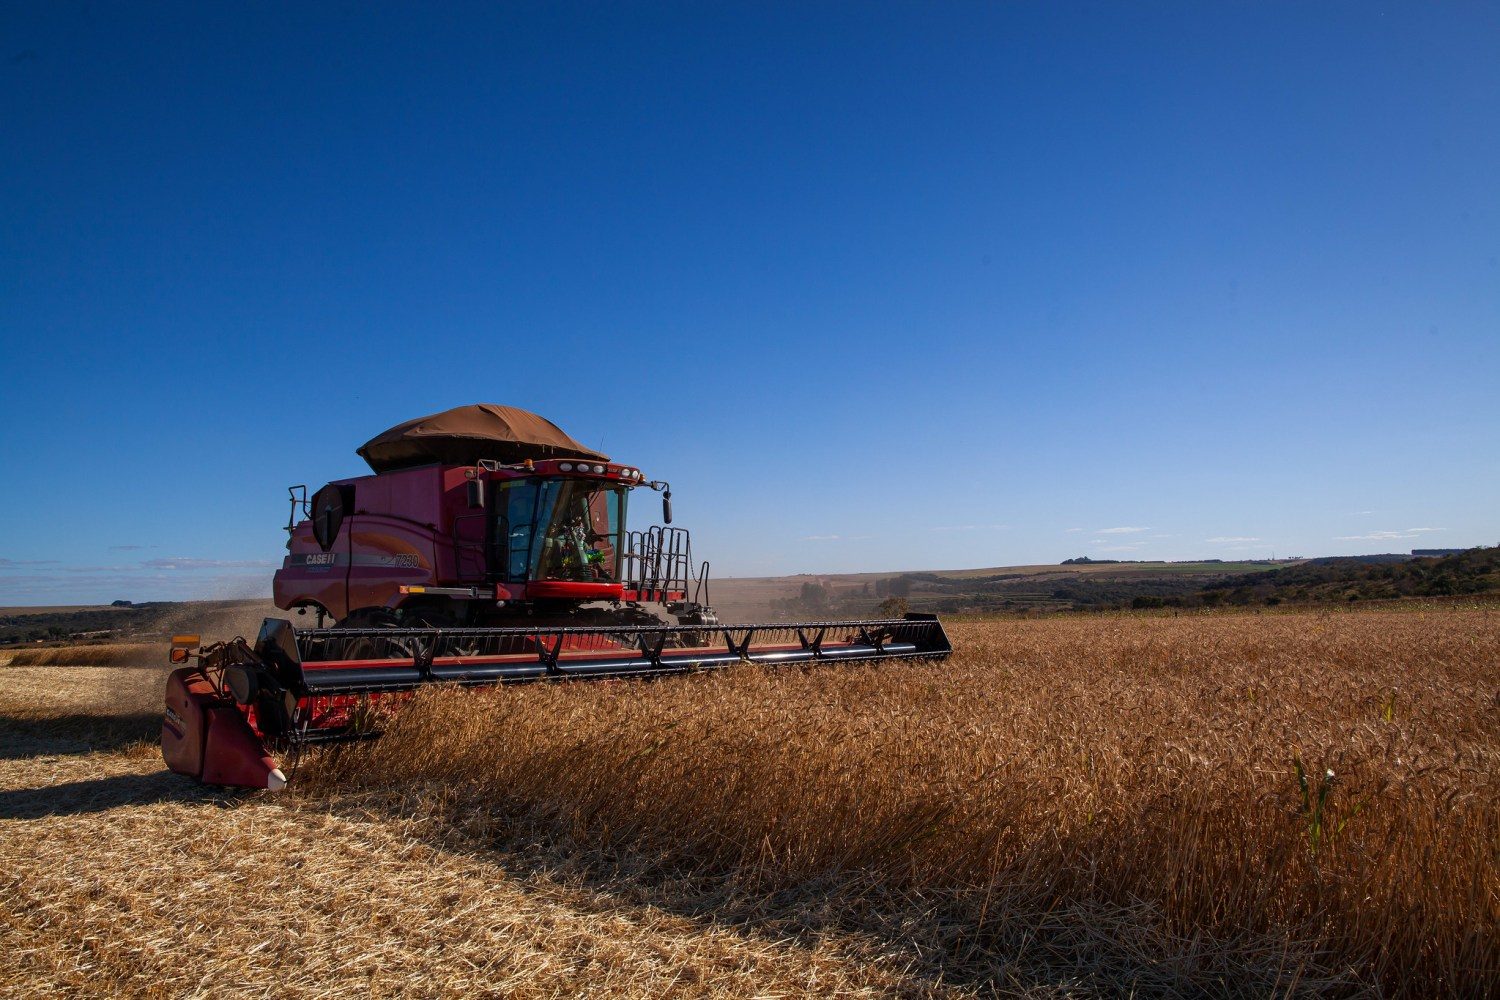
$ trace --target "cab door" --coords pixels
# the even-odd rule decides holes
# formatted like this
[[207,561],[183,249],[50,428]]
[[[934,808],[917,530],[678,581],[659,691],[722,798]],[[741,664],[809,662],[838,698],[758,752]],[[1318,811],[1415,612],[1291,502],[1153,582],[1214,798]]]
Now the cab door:
[[[455,516],[453,522],[454,573],[459,582],[476,583],[486,582],[490,574],[488,553],[491,546],[490,528],[497,490],[483,491],[484,481],[470,480],[470,510]],[[481,495],[476,497],[476,482]]]
[[527,583],[532,563],[532,550],[536,533],[535,527],[539,491],[535,480],[513,480],[496,484],[491,525],[490,567],[493,581],[504,583]]

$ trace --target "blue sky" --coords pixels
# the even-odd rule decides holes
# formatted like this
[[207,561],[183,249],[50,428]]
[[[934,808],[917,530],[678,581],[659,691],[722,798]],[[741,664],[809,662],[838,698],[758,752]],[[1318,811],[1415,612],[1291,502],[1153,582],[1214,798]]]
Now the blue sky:
[[416,5],[6,4],[0,15],[0,348],[0,604],[264,594],[284,541],[284,485],[359,474],[355,446],[394,422],[469,401],[499,401],[544,412],[582,440],[673,482],[677,515],[721,575],[1007,565],[1092,556],[1182,558],[1351,553],[1500,542],[1500,8],[1475,5],[1138,4]]

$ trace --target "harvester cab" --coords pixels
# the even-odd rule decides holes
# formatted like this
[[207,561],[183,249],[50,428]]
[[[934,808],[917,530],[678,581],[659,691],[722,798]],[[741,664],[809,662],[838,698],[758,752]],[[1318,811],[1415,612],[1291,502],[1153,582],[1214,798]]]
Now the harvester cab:
[[[375,474],[329,483],[308,498],[304,487],[292,487],[287,560],[272,585],[277,605],[285,610],[310,611],[343,625],[420,624],[436,627],[546,623],[561,625],[608,621],[650,621],[656,624],[712,624],[706,564],[694,564],[688,531],[670,526],[670,486],[577,443],[543,419],[508,407],[464,407],[392,429],[360,448]],[[655,490],[663,496],[663,525],[627,531],[626,514],[632,492]]]
[[[318,628],[296,628],[289,620],[268,618],[253,643],[242,638],[202,645],[194,635],[173,642],[172,661],[185,664],[169,677],[162,751],[171,769],[209,783],[277,789],[288,779],[277,758],[310,744],[378,736],[378,719],[427,684],[468,686],[575,679],[644,678],[722,668],[749,661],[772,664],[903,660],[946,657],[952,648],[936,616],[909,614],[898,620],[722,625],[708,605],[708,562],[695,566],[688,531],[672,526],[670,486],[585,447],[538,415],[483,403],[400,424],[357,449],[374,474],[329,483],[308,497],[304,487],[293,487],[286,560],[272,582],[278,608],[318,614]],[[626,529],[628,500],[642,489],[661,493],[663,523],[641,530]]]

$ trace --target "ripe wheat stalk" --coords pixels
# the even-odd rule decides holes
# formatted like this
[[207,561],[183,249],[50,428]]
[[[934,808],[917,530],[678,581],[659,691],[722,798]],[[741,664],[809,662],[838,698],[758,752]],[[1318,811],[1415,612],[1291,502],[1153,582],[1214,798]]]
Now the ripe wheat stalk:
[[394,788],[435,790],[452,815],[526,822],[585,844],[652,852],[692,869],[783,892],[835,878],[934,903],[958,962],[987,963],[1061,912],[1081,915],[1057,962],[1094,962],[1068,950],[1104,949],[1134,983],[1155,963],[1188,962],[1213,982],[1249,988],[1312,988],[1323,973],[1332,991],[1370,989],[1415,996],[1500,991],[1500,619],[1479,611],[1003,621],[953,626],[957,654],[945,663],[739,670],[664,681],[428,692],[402,713],[382,741],[312,760],[303,769],[304,794]]

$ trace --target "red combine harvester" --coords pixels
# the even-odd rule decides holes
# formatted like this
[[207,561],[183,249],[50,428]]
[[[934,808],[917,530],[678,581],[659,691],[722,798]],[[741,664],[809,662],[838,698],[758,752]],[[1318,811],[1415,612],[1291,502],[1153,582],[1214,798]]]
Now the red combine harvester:
[[[708,604],[708,562],[695,567],[688,531],[671,526],[670,486],[577,443],[548,420],[515,408],[479,403],[394,426],[357,450],[375,474],[330,483],[308,497],[304,486],[293,487],[287,558],[272,585],[277,607],[317,616],[317,628],[296,628],[289,619],[267,618],[253,643],[242,638],[200,646],[198,636],[174,636],[172,661],[186,664],[168,677],[162,745],[168,767],[206,783],[276,789],[288,780],[275,758],[312,743],[371,738],[383,713],[423,686],[439,682],[467,686],[555,680],[653,677],[752,662],[789,663],[945,657],[952,648],[936,616],[911,614],[897,620],[721,625]],[[639,488],[663,493],[662,526],[626,531],[627,498]]]

